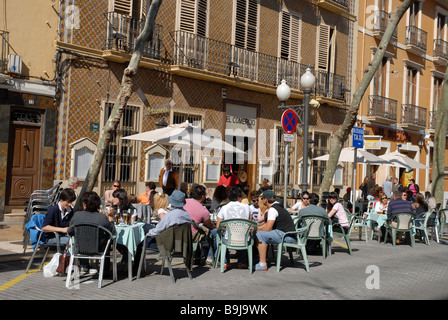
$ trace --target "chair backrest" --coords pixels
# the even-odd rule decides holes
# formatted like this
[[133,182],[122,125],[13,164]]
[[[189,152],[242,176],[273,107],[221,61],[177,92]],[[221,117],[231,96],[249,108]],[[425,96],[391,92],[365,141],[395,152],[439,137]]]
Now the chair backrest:
[[412,228],[412,222],[415,215],[416,214],[408,212],[404,212],[402,213],[397,213],[392,216],[392,219],[397,218],[397,229],[400,230],[408,230]]
[[102,226],[94,223],[77,223],[79,224],[72,225],[69,229],[68,234],[73,236],[74,242],[74,254],[93,255],[97,255],[102,254],[110,241],[113,237],[112,233],[109,230]]
[[249,237],[249,233],[253,227],[255,231],[258,225],[253,221],[245,219],[229,219],[220,222],[219,229],[220,231],[224,226],[227,234],[227,244],[230,246],[240,247],[244,247],[248,245]]
[[305,244],[308,238],[311,226],[315,223],[313,222],[310,224],[300,228],[296,229],[297,235],[296,240],[297,244]]
[[309,216],[304,216],[299,219],[298,224],[302,227],[309,226],[308,237],[308,239],[319,239],[323,237],[325,231],[325,227],[328,223],[328,218],[327,218],[320,216],[311,215]]

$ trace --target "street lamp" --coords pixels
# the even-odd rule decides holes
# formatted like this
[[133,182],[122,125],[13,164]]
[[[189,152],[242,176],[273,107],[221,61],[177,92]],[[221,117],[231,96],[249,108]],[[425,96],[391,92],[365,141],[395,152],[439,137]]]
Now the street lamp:
[[311,72],[310,68],[307,68],[305,74],[302,75],[300,83],[303,91],[305,95],[304,100],[304,109],[303,120],[304,132],[303,149],[302,172],[302,192],[307,191],[308,185],[308,179],[307,175],[308,171],[308,131],[309,123],[308,125],[309,107],[310,95],[314,86],[315,82],[315,76]]
[[[277,87],[276,91],[277,97],[281,103],[280,109],[289,108],[293,109],[296,113],[300,122],[303,124],[304,128],[303,154],[302,171],[302,193],[308,189],[308,179],[307,175],[308,171],[308,147],[309,142],[308,135],[308,126],[310,95],[315,83],[315,76],[311,73],[311,69],[308,67],[300,80],[301,89],[302,89],[305,95],[303,105],[285,106],[285,102],[289,99],[291,91],[285,80],[281,80],[281,84]],[[286,206],[287,192],[287,176],[289,143],[286,141],[285,150],[285,158],[284,181],[284,206]]]

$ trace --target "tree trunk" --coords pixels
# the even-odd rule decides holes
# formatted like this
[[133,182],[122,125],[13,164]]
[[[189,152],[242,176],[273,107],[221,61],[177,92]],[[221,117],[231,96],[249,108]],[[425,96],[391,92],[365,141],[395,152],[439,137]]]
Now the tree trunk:
[[[152,40],[156,17],[163,0],[153,0],[147,14],[144,28],[136,40],[134,50],[129,65],[125,70],[123,76],[119,92],[110,116],[102,131],[98,141],[98,144],[93,156],[93,161],[81,190],[80,195],[87,191],[92,191],[97,180],[104,159],[105,153],[110,143],[111,135],[117,128],[120,122],[123,110],[132,94],[133,90],[133,78],[136,74],[143,52],[145,45]],[[75,210],[81,209],[81,201],[79,196],[75,206]]]
[[320,197],[322,197],[323,192],[328,191],[330,187],[336,168],[343,144],[348,139],[353,127],[356,122],[360,104],[364,94],[371,82],[377,70],[383,59],[386,50],[397,26],[406,11],[415,0],[405,0],[401,5],[392,12],[390,14],[388,25],[381,40],[372,60],[364,71],[364,75],[355,92],[354,92],[351,104],[347,111],[343,124],[340,126],[331,139],[329,158],[322,182],[319,192]]
[[434,141],[433,161],[432,184],[432,188],[431,192],[436,200],[436,203],[442,203],[444,194],[444,179],[445,157],[447,127],[448,97],[448,67],[447,67],[443,82],[442,96],[436,113],[436,121]]

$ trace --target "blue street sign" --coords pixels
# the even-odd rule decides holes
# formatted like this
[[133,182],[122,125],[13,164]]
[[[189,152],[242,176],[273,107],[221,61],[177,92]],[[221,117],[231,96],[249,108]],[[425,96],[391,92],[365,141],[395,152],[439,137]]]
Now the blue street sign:
[[287,109],[282,115],[282,126],[286,134],[293,134],[295,131],[298,123],[298,119],[297,115],[294,110],[290,109]]
[[364,129],[359,127],[353,127],[352,134],[352,146],[356,148],[363,148],[364,136]]

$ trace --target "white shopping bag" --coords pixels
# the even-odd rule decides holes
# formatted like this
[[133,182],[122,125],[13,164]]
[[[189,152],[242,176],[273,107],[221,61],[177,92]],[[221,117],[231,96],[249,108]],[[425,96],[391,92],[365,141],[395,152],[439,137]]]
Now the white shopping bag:
[[59,262],[59,258],[61,255],[61,253],[55,253],[53,257],[50,262],[46,265],[45,265],[43,269],[43,273],[44,277],[52,277],[56,275],[57,274],[56,269],[58,268]]

